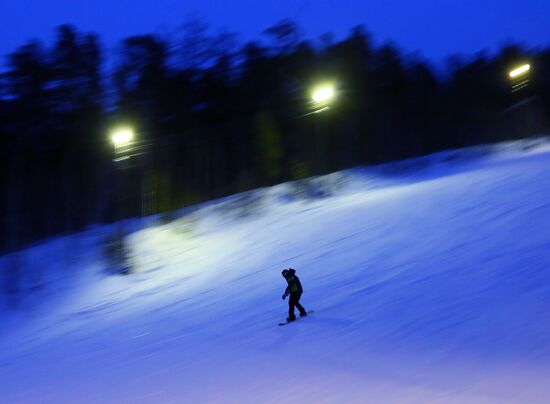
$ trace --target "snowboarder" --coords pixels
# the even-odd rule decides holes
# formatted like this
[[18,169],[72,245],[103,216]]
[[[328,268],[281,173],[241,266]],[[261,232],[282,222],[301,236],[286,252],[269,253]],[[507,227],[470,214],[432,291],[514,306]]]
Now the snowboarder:
[[301,317],[307,316],[307,312],[299,302],[300,299],[303,292],[302,286],[298,277],[295,275],[296,271],[291,268],[282,271],[282,274],[288,283],[288,285],[282,297],[283,301],[290,294],[289,303],[289,315],[287,319],[287,322],[295,321],[296,319],[294,311],[295,306],[299,311]]

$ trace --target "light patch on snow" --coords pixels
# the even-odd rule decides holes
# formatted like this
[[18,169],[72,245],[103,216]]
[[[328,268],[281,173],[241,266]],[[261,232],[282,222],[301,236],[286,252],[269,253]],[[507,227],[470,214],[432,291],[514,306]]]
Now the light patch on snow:
[[[241,219],[233,197],[206,204],[169,224],[144,228],[138,219],[123,224],[134,231],[128,239],[134,272],[131,276],[111,276],[106,269],[100,246],[110,226],[92,228],[82,234],[54,239],[21,252],[23,283],[29,287],[19,309],[0,313],[0,402],[167,403],[197,402],[258,403],[544,403],[550,395],[548,384],[550,349],[550,152],[546,138],[532,140],[448,152],[373,168],[357,168],[332,175],[331,181],[340,184],[330,196],[314,200],[289,198],[290,183],[258,191],[260,206]],[[289,326],[276,326],[286,315],[286,303],[280,299],[286,285],[279,271],[288,266],[296,268],[305,288],[302,304],[316,313]],[[8,268],[13,256],[0,257],[1,268]]]

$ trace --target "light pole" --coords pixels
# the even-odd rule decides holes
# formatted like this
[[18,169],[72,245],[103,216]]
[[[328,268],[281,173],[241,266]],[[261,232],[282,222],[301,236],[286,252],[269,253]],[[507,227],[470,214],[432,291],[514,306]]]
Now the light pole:
[[111,134],[111,140],[113,144],[114,148],[115,156],[113,161],[117,162],[128,159],[130,155],[131,148],[134,141],[135,136],[134,131],[130,128],[118,128],[113,130]]
[[[323,116],[328,114],[325,112],[329,110],[336,97],[336,86],[334,82],[324,82],[313,87],[311,91],[309,109],[311,110],[305,115],[318,115],[324,112]],[[316,137],[315,141],[316,149],[316,170],[318,174],[321,174],[324,168],[322,160],[323,148],[321,143],[329,137],[322,135],[328,131],[328,116],[326,119],[323,126],[323,122],[320,116],[316,120]]]
[[509,112],[515,128],[517,132],[515,135],[524,138],[528,132],[534,133],[540,129],[541,117],[539,102],[530,84],[533,73],[532,65],[528,63],[519,64],[508,72],[508,77],[511,88],[513,103],[506,111]]
[[508,76],[511,82],[512,88],[512,92],[516,92],[528,86],[529,83],[531,66],[530,64],[524,64],[512,69],[508,72]]
[[133,129],[126,127],[113,129],[110,137],[114,147],[114,156],[113,161],[115,165],[115,175],[117,199],[116,218],[120,224],[124,216],[124,184],[123,171],[128,166],[127,161],[131,157],[135,136]]
[[113,161],[115,165],[115,180],[116,208],[117,233],[114,238],[112,247],[122,274],[128,274],[130,269],[126,262],[124,239],[124,234],[123,221],[125,217],[125,186],[125,182],[123,176],[123,172],[127,165],[126,162],[131,157],[135,136],[133,129],[125,127],[115,129],[110,133],[110,138],[114,148],[114,154]]

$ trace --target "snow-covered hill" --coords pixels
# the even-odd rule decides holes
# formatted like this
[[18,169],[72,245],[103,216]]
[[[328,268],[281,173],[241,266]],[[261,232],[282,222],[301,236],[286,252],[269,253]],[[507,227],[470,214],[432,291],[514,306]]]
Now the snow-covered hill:
[[[27,250],[20,258],[24,268],[23,280],[27,286],[41,285],[41,289],[28,291],[18,310],[0,312],[0,402],[5,403],[447,403],[550,403],[550,182],[550,148],[544,138],[532,144],[518,143],[443,153],[416,160],[334,174],[332,195],[312,200],[291,197],[291,183],[255,192],[256,203],[243,218],[241,196],[209,204],[164,226],[145,227],[129,236],[135,273],[127,277],[108,275],[101,252],[102,241],[111,228],[99,227],[71,237],[55,239]],[[284,328],[276,324],[286,317],[287,305],[280,299],[286,285],[279,272],[289,266],[297,269],[305,289],[302,304],[316,313]],[[7,269],[13,257],[1,257],[0,266]],[[141,222],[125,223],[138,229]]]

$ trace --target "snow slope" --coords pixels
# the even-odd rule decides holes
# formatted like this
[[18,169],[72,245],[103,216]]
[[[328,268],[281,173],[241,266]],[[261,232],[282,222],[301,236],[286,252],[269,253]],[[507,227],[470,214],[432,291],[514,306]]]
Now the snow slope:
[[[441,153],[421,159],[334,174],[340,190],[325,198],[310,201],[288,198],[289,183],[260,191],[261,206],[245,218],[238,218],[231,199],[207,205],[167,225],[145,228],[130,235],[135,274],[127,277],[107,275],[99,246],[109,227],[99,227],[71,237],[55,239],[26,251],[20,258],[25,265],[25,283],[45,285],[27,296],[19,310],[0,312],[0,402],[5,403],[534,403],[550,402],[550,271],[550,148],[545,138],[528,147],[521,143]],[[286,285],[279,271],[288,266],[296,268],[305,289],[302,304],[316,313],[294,324],[278,328],[277,323],[286,317],[286,303],[280,299]],[[2,257],[0,265],[7,266],[12,257]],[[31,276],[39,268],[41,277]]]

